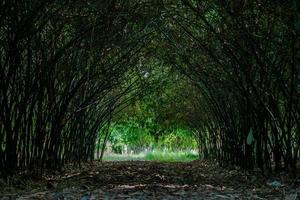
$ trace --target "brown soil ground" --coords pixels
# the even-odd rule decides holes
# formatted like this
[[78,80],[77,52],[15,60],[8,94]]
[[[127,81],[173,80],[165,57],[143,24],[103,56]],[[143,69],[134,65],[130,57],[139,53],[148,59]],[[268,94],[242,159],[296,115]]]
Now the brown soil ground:
[[106,162],[102,163],[98,162],[83,166],[80,170],[70,167],[54,175],[46,175],[41,178],[35,178],[32,176],[12,179],[5,182],[0,181],[0,200],[9,199],[78,199],[82,200],[97,199],[200,199],[280,199],[293,200],[300,199],[300,187],[296,184],[298,180],[282,175],[272,179],[263,177],[258,171],[244,171],[234,167],[221,168],[213,162],[209,161],[196,161],[185,163],[181,162],[173,163],[152,162],[140,161],[125,161],[121,162]]

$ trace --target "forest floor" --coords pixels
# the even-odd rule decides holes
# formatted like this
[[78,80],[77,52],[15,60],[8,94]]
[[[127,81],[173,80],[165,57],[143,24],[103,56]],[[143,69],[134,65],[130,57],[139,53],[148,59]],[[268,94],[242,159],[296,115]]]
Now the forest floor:
[[181,162],[175,162],[171,163],[163,162],[134,161],[110,162],[95,162],[91,164],[83,166],[80,170],[70,167],[54,175],[46,175],[40,179],[32,177],[15,179],[11,180],[11,187],[2,181],[0,184],[0,199],[78,199],[82,200],[97,199],[201,199],[280,199],[293,200],[300,199],[300,188],[296,179],[285,176],[269,178],[263,177],[259,171],[244,171],[234,167],[221,168],[212,161],[203,160],[205,161]]

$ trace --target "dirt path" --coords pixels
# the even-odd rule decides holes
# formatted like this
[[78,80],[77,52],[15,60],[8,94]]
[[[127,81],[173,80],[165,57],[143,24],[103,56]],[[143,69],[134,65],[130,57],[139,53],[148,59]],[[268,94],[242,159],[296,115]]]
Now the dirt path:
[[65,173],[45,177],[45,180],[38,181],[33,185],[25,181],[22,189],[14,190],[7,188],[3,191],[1,199],[79,199],[83,200],[96,199],[199,199],[281,199],[294,200],[300,197],[300,189],[296,187],[292,187],[280,180],[281,185],[277,186],[268,185],[268,180],[264,178],[258,173],[243,172],[237,169],[224,169],[208,161],[184,163],[168,163],[137,161],[129,162],[115,162],[95,163],[91,166],[86,166],[80,171],[70,169],[65,171]]

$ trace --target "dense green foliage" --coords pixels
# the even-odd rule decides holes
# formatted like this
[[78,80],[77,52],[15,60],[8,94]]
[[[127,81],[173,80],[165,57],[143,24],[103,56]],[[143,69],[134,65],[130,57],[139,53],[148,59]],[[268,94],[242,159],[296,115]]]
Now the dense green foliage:
[[121,153],[126,144],[127,153],[133,152],[134,153],[139,153],[145,151],[150,151],[154,149],[182,150],[189,150],[196,149],[197,145],[192,133],[187,130],[178,128],[169,128],[168,130],[164,130],[164,133],[159,136],[157,142],[154,134],[150,134],[152,133],[152,129],[145,124],[141,124],[141,122],[130,120],[126,120],[125,122],[111,125],[110,136],[108,140],[112,146],[112,152],[117,153]]

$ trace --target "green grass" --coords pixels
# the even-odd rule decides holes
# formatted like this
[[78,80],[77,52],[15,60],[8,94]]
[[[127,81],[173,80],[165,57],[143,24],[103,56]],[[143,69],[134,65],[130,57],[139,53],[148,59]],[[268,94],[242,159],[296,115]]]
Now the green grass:
[[134,154],[123,155],[119,154],[114,154],[104,155],[103,160],[106,161],[128,161],[132,160],[151,161],[172,162],[185,162],[192,161],[198,159],[198,155],[190,152],[180,151],[175,151],[177,152],[170,151],[154,150],[154,151],[146,153]]
[[107,155],[104,155],[103,157],[103,161],[128,161],[141,160],[145,160],[144,158],[144,154],[135,154],[129,155],[131,154],[126,155],[118,154],[111,154]]
[[190,152],[180,152],[182,151],[177,152],[159,151],[154,151],[146,154],[144,158],[149,161],[153,161],[172,162],[185,162],[192,161],[198,159],[198,155],[196,155]]

